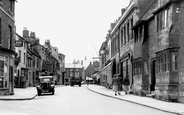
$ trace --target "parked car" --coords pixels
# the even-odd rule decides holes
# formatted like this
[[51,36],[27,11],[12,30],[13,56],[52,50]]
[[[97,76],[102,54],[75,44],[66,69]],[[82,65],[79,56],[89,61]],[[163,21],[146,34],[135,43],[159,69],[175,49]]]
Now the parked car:
[[40,82],[38,86],[36,87],[38,96],[39,96],[43,93],[51,93],[53,96],[55,92],[55,87],[53,79],[53,76],[39,76],[39,78]]

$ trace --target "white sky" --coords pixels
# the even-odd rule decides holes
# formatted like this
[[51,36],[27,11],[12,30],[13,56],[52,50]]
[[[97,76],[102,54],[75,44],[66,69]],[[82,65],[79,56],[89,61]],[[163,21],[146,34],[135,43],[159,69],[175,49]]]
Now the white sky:
[[65,63],[70,63],[74,60],[84,60],[86,54],[87,60],[92,60],[92,57],[97,57],[101,45],[105,40],[107,32],[110,28],[110,23],[113,23],[121,14],[121,8],[127,7],[129,3],[129,0],[16,0],[18,1],[15,6],[15,16],[16,32],[22,36],[22,31],[25,26],[28,30],[35,32],[37,37],[40,39],[40,42],[43,46],[45,39],[50,39],[51,45],[58,48],[60,53],[65,54]]

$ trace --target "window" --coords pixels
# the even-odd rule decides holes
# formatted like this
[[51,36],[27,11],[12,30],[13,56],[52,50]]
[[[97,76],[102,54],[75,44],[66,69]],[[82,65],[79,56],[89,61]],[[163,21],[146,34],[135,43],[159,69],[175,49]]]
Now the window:
[[127,41],[126,40],[126,27],[124,25],[124,44],[125,46]]
[[178,69],[178,68],[177,65],[178,67],[177,60],[177,54],[176,53],[172,53],[172,71],[177,71]]
[[12,28],[9,24],[9,48],[12,49],[12,39],[13,41],[12,32]]
[[[142,73],[142,61],[136,61],[138,62],[134,62],[134,75],[141,75]],[[144,66],[145,66],[145,65],[144,64]],[[148,70],[147,71],[148,73]]]
[[129,21],[127,24],[127,42],[131,41],[130,40],[129,31]]
[[161,72],[162,72],[162,56],[159,56],[158,59],[158,73]]
[[121,48],[123,45],[123,37],[124,33],[122,28],[121,33]]
[[70,72],[70,76],[73,76],[73,72]]
[[164,69],[163,70],[164,72],[169,71],[169,58],[168,60],[169,56],[167,53],[163,55],[163,61],[164,65],[163,63]]
[[21,50],[19,50],[19,52],[20,62],[21,64]]
[[7,71],[8,73],[8,66],[7,61],[8,63],[8,58],[3,56],[0,56],[0,88],[7,88],[8,84],[7,85],[8,80],[7,82],[8,78],[7,79],[8,75],[7,77],[8,74]]
[[144,74],[147,75],[148,73],[148,62],[146,60],[144,63]]
[[25,65],[26,56],[24,52],[24,63]]
[[76,71],[79,71],[77,68]]
[[73,69],[70,69],[70,71],[73,71]]
[[0,17],[0,43],[1,45],[2,35],[2,21]]
[[77,77],[79,77],[79,72],[76,72],[75,75]]
[[[131,29],[133,26],[133,17],[131,20]],[[131,30],[131,39],[133,39],[133,30]]]
[[157,60],[158,58],[158,73],[161,72],[166,72],[170,70],[170,66],[169,57],[169,53],[164,53],[166,54],[163,54],[159,56],[158,56]]
[[170,13],[170,9],[168,8],[164,10],[159,13],[158,12],[157,19],[157,31],[159,31],[169,26]]
[[34,56],[33,57],[33,66],[35,69],[35,64],[36,60]]
[[25,41],[23,42],[24,48],[25,50],[26,48],[26,42]]
[[10,2],[9,10],[12,14],[13,12],[13,10],[14,6],[13,8],[14,4],[14,1],[13,0],[9,0]]

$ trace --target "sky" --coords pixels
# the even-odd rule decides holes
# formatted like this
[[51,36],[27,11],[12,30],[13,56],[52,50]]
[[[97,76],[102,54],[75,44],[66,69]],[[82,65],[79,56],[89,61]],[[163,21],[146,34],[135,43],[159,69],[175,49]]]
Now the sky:
[[121,9],[127,7],[129,3],[129,0],[51,0],[18,0],[15,4],[15,17],[16,33],[22,36],[22,31],[25,26],[30,32],[35,32],[36,37],[40,39],[40,45],[44,45],[45,40],[49,39],[53,47],[58,47],[59,52],[65,55],[65,63],[72,63],[74,59],[80,61],[84,59],[86,55],[87,59],[93,61],[92,57],[98,57],[100,48],[102,44],[105,40],[105,38],[110,28],[110,24],[112,23],[121,16]]

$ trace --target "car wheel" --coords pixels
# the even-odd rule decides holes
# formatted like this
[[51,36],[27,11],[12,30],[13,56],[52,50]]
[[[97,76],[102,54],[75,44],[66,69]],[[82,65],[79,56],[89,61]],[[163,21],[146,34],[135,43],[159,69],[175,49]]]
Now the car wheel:
[[52,95],[54,95],[54,91],[53,90]]
[[41,96],[41,92],[39,90],[38,92],[38,96]]

